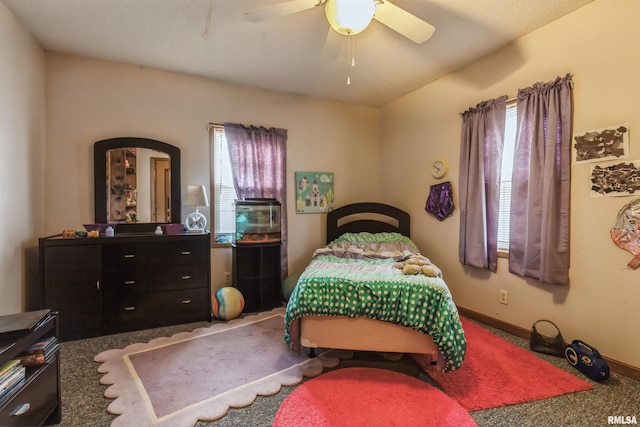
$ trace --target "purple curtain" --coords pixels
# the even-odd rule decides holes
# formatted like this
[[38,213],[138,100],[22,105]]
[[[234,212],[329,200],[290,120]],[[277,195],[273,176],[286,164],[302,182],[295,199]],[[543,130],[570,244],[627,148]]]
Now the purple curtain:
[[494,100],[485,101],[462,113],[462,126],[460,152],[460,174],[459,178],[460,220],[459,261],[464,265],[488,269],[495,272],[497,268],[497,236],[501,165],[504,140],[506,109],[506,95]]
[[288,238],[287,227],[286,184],[286,150],[287,130],[283,129],[246,126],[239,124],[225,123],[224,128],[233,171],[234,185],[240,198],[276,198],[281,204],[281,237],[282,241],[281,254],[281,279],[288,277],[288,255],[287,246]]
[[509,271],[520,276],[534,278],[546,283],[569,284],[569,225],[571,145],[572,87],[571,75],[566,76],[547,83],[537,83],[529,88],[519,90],[517,100],[517,132],[512,183],[509,258]]

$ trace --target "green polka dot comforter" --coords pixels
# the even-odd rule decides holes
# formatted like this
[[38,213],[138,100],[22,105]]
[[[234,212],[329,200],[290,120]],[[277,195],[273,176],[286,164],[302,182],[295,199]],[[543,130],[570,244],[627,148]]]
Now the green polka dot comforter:
[[406,237],[396,233],[347,233],[315,252],[309,265],[301,275],[288,302],[285,318],[285,342],[294,348],[299,344],[296,336],[298,319],[306,315],[342,316],[355,317],[363,316],[404,326],[430,335],[445,359],[445,372],[454,371],[460,367],[464,359],[466,348],[466,341],[458,313],[446,283],[439,277],[429,277],[422,274],[406,275],[393,265],[411,255],[419,253],[418,248]]

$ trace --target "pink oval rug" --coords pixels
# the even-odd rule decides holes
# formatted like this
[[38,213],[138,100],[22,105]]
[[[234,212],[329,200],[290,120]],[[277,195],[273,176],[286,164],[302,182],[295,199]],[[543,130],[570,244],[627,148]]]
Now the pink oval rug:
[[392,426],[477,426],[474,420],[464,408],[445,394],[432,386],[416,378],[397,372],[383,369],[355,367],[332,371],[310,380],[297,387],[285,400],[280,407],[274,420],[273,427],[326,426],[373,426],[377,425]]

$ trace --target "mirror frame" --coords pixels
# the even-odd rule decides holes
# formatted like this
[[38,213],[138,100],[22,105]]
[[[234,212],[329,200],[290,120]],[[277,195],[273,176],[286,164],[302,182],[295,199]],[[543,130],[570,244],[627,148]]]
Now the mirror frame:
[[[181,174],[180,161],[180,149],[170,144],[152,139],[133,137],[121,137],[102,140],[94,143],[94,175],[95,223],[107,223],[107,184],[106,156],[108,150],[128,147],[145,148],[167,153],[171,159],[171,177],[170,181],[171,189],[171,209],[172,223],[181,223],[181,187],[180,178]],[[167,224],[146,222],[144,223],[118,223],[117,230],[121,232],[127,232],[154,231],[157,224]]]

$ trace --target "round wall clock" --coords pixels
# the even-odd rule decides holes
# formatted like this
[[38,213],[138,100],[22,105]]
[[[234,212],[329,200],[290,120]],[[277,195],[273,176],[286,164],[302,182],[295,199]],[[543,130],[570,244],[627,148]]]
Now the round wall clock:
[[447,174],[448,170],[448,164],[445,160],[441,159],[438,159],[433,162],[431,169],[432,176],[438,179],[442,178]]

